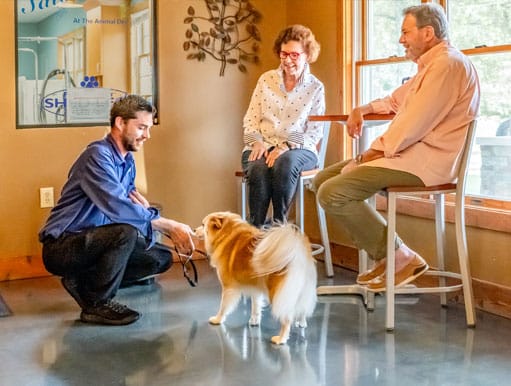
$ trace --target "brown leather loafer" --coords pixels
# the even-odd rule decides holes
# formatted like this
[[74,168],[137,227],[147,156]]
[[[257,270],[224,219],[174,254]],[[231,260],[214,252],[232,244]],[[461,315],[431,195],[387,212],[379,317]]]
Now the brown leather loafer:
[[356,281],[358,284],[363,285],[367,284],[372,280],[384,274],[386,268],[386,264],[387,263],[383,262],[377,265],[370,270],[368,270],[358,275]]
[[[416,254],[413,260],[412,260],[402,269],[398,272],[395,273],[395,288],[401,287],[411,282],[426,272],[430,268],[426,262],[423,258]],[[367,288],[372,291],[378,292],[385,291],[386,281],[386,275],[384,274],[372,280],[368,283]]]

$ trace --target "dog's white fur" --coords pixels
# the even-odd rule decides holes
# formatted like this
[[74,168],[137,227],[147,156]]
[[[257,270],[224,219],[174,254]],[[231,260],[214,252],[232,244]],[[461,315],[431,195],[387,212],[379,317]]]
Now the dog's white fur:
[[261,309],[264,298],[269,299],[274,317],[281,323],[281,329],[278,336],[272,336],[271,341],[276,344],[285,344],[289,338],[291,323],[296,322],[297,326],[304,328],[308,325],[305,319],[313,313],[316,302],[316,294],[317,272],[309,241],[296,226],[289,224],[274,227],[266,231],[262,231],[242,220],[239,215],[228,212],[216,212],[204,217],[202,230],[206,251],[210,257],[210,265],[216,268],[218,277],[222,286],[222,297],[220,306],[216,315],[208,319],[211,324],[221,324],[237,304],[242,294],[251,295],[252,303],[250,325],[259,325],[261,320]]

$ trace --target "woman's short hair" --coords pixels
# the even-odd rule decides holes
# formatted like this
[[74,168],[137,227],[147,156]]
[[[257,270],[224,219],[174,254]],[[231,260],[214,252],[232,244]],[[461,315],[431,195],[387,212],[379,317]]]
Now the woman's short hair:
[[403,15],[407,15],[409,14],[415,17],[416,21],[416,27],[421,28],[427,26],[432,26],[436,37],[443,40],[448,39],[448,22],[443,8],[439,5],[435,3],[425,3],[420,5],[408,7],[403,10]]
[[296,24],[297,25],[292,25],[281,31],[275,41],[273,49],[274,52],[279,58],[282,45],[290,41],[295,41],[300,42],[307,56],[307,61],[311,63],[315,62],[320,52],[320,44],[316,40],[314,35],[310,29],[302,25]]
[[155,116],[156,110],[154,106],[148,101],[142,97],[138,95],[131,94],[122,97],[116,100],[113,104],[110,111],[110,123],[111,127],[114,127],[116,117],[121,117],[125,121],[136,118],[136,113],[142,111],[152,113],[153,117]]

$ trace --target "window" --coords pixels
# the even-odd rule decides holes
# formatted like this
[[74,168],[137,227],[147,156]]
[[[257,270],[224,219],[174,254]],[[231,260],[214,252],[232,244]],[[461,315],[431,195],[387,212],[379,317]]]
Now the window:
[[[438,0],[447,10],[447,14],[450,24],[450,39],[452,44],[469,56],[478,71],[481,85],[481,106],[477,129],[475,146],[471,155],[467,194],[473,197],[472,202],[486,205],[511,208],[511,188],[511,101],[509,87],[511,83],[511,30],[509,0]],[[402,14],[402,10],[408,6],[420,4],[421,0],[372,0],[368,1],[354,2],[359,18],[354,22],[355,35],[360,37],[360,42],[354,46],[361,47],[359,52],[355,52],[356,61],[355,66],[356,87],[354,91],[356,104],[366,103],[373,99],[387,95],[407,77],[416,73],[416,65],[403,59],[403,50],[399,42]]]
[[421,0],[375,0],[361,2],[365,9],[367,24],[367,48],[365,53],[361,53],[365,59],[378,59],[394,57],[402,57],[404,54],[404,49],[398,42],[401,31],[402,10],[409,6],[417,5]]
[[71,79],[75,82],[80,81],[84,76],[85,61],[84,58],[84,42],[85,28],[79,28],[72,32],[60,37],[61,46],[59,44],[59,60],[58,64],[59,68],[67,68]]
[[476,2],[469,0],[448,0],[447,5],[447,12],[450,23],[450,36],[453,44],[467,53],[476,67],[479,75],[481,86],[481,104],[477,130],[477,137],[471,159],[467,193],[471,195],[506,200],[511,200],[511,101],[509,84],[511,84],[511,40],[510,5],[509,0],[480,0]]
[[149,100],[152,100],[153,86],[151,52],[151,35],[149,10],[147,9],[131,15],[131,82],[134,93],[141,95]]

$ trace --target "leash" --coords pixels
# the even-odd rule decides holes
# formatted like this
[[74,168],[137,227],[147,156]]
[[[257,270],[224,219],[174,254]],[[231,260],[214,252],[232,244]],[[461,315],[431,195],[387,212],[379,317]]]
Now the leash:
[[[173,249],[178,256],[180,262],[182,266],[184,276],[188,282],[192,287],[196,287],[198,283],[198,272],[194,262],[192,258],[195,252],[199,253],[207,257],[207,255],[204,251],[196,250],[192,238],[188,233],[189,241],[192,246],[192,250],[190,254],[186,254],[180,253],[175,245],[173,245]],[[160,232],[164,235],[171,240],[172,240],[171,236],[168,233]]]

